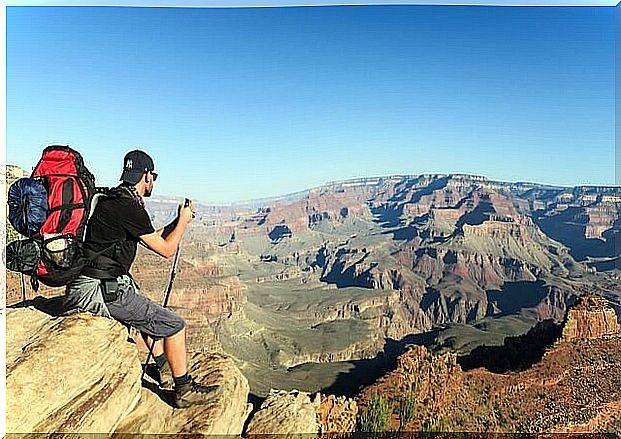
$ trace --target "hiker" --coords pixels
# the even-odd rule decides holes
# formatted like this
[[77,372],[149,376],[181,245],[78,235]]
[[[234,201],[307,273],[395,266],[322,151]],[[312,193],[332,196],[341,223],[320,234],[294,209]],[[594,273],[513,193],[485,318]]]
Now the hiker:
[[87,226],[84,247],[84,253],[96,256],[75,280],[66,286],[65,307],[68,313],[79,311],[90,311],[96,314],[111,317],[138,330],[148,346],[152,346],[157,369],[160,388],[170,390],[174,386],[174,402],[177,407],[186,407],[193,404],[205,403],[221,391],[220,386],[205,386],[198,383],[188,374],[186,362],[186,333],[184,320],[173,312],[141,295],[139,287],[129,272],[136,255],[138,242],[167,259],[174,255],[186,228],[195,215],[191,205],[179,206],[177,219],[165,227],[155,230],[144,206],[143,197],[151,196],[157,176],[152,158],[143,151],[135,150],[125,155],[120,185],[98,201]]

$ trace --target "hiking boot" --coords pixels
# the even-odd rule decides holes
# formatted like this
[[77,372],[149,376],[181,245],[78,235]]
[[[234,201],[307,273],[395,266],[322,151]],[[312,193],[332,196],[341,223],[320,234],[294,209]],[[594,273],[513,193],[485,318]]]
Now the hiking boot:
[[174,384],[172,373],[167,361],[162,368],[157,368],[157,379],[160,389],[165,390],[173,390]]
[[177,408],[184,408],[196,404],[204,404],[213,401],[213,399],[222,393],[222,387],[219,385],[210,385],[206,386],[194,381],[194,379],[190,377],[190,381],[175,388],[174,403]]

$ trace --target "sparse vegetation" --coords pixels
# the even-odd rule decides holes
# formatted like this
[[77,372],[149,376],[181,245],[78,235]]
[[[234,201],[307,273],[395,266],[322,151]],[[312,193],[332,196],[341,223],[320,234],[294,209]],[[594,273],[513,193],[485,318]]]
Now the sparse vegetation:
[[386,431],[390,417],[392,413],[392,408],[388,400],[381,395],[375,393],[370,399],[368,405],[359,416],[359,431],[366,432],[382,432]]
[[416,396],[414,392],[411,391],[401,396],[398,399],[398,403],[397,408],[399,419],[399,432],[403,431],[407,425],[413,418],[416,412],[417,406]]
[[448,425],[447,421],[443,418],[432,418],[427,421],[423,426],[422,432],[427,434],[432,433],[439,433],[448,431]]

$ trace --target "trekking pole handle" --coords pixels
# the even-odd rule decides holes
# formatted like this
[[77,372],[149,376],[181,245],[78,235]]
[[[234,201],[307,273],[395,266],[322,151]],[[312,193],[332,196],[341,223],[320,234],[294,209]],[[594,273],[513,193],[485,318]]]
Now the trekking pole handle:
[[[191,207],[192,205],[192,201],[190,199],[186,198],[185,198],[183,206],[184,208]],[[193,220],[195,218],[195,214],[193,211],[192,216]]]

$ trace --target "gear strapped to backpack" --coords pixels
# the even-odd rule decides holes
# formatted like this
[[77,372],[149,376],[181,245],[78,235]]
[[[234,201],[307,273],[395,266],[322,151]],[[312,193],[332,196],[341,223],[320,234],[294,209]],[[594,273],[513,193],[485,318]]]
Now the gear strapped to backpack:
[[[9,209],[9,220],[15,229],[28,239],[9,242],[6,251],[6,264],[8,269],[30,275],[33,289],[37,290],[39,281],[51,287],[59,287],[67,284],[80,275],[85,267],[92,264],[94,260],[101,258],[110,260],[102,254],[115,247],[106,248],[100,252],[87,254],[82,247],[87,222],[94,207],[93,203],[98,195],[109,192],[104,188],[96,188],[94,176],[86,167],[80,154],[68,146],[52,145],[44,149],[41,159],[34,169],[30,178],[22,178],[13,183],[9,189],[8,199]],[[111,271],[118,271],[119,264],[107,263]],[[113,277],[116,273],[111,275],[106,273],[106,277]]]

